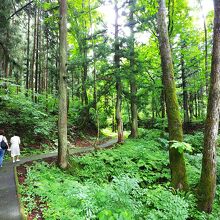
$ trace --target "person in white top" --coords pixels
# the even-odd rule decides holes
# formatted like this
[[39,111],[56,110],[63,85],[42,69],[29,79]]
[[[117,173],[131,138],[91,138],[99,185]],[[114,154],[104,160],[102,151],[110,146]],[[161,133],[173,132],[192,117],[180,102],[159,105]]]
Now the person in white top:
[[15,134],[10,140],[11,146],[11,156],[14,164],[15,161],[20,161],[19,157],[20,155],[20,146],[19,148],[20,142],[20,137]]
[[[2,149],[0,145],[0,167],[2,167],[4,157],[5,151],[5,149]],[[8,147],[9,148],[7,140],[5,136],[4,135],[4,130],[0,130],[0,142],[1,144],[2,140],[5,142]]]

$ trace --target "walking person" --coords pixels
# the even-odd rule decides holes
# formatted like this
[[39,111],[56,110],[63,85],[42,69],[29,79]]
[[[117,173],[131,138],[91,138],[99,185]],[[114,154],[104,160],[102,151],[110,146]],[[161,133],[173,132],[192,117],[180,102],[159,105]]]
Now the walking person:
[[6,137],[4,135],[4,130],[0,129],[0,166],[1,168],[3,163],[5,151],[8,149],[9,149],[9,147]]
[[14,164],[15,161],[20,161],[19,157],[20,155],[20,149],[19,144],[20,146],[20,138],[15,132],[13,138],[12,136],[10,140],[11,146],[11,156]]

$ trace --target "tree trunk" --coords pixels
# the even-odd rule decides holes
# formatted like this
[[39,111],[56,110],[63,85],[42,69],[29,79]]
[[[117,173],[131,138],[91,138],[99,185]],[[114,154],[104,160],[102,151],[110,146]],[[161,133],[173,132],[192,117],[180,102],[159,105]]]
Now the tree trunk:
[[66,67],[67,61],[67,1],[65,0],[59,0],[60,9],[60,27],[59,31],[60,35],[60,40],[59,44],[60,50],[60,62],[59,83],[59,107],[58,128],[59,142],[58,147],[58,164],[60,168],[65,169],[67,168],[68,164],[68,156],[67,135],[67,71]]
[[212,207],[215,195],[216,187],[216,145],[219,125],[220,97],[220,0],[214,0],[214,26],[213,33],[214,31],[213,40],[212,63],[211,76],[209,97],[208,102],[207,115],[205,127],[204,140],[204,144],[202,164],[202,168],[200,181],[199,198],[199,209],[206,212],[210,213],[212,211]]
[[[81,51],[83,55],[83,64],[82,71],[83,69],[82,78],[82,95],[83,105],[85,105],[86,106],[84,110],[85,110],[85,119],[87,123],[89,119],[88,99],[87,90],[87,84],[88,66],[88,62],[87,51],[88,53],[87,44],[87,39],[86,41],[87,35],[86,30],[87,24],[85,19],[83,22],[83,39],[81,39]],[[84,11],[86,10],[85,5],[85,0],[83,0],[82,3],[82,11]]]
[[9,77],[12,77],[13,64],[11,61],[9,71]]
[[38,89],[38,83],[39,67],[39,37],[40,27],[39,29],[40,25],[40,9],[38,9],[37,16],[36,34],[36,55],[35,70],[35,91],[34,100],[36,104],[38,99],[38,97],[37,99]]
[[[116,115],[116,111],[113,111],[112,118],[112,132],[116,132],[116,126],[115,121]],[[112,102],[112,107],[114,110],[115,104],[115,97],[113,93]]]
[[98,104],[97,93],[97,81],[96,64],[96,57],[95,44],[93,34],[94,36],[93,29],[94,31],[93,25],[91,9],[91,4],[90,0],[89,1],[89,9],[90,23],[90,27],[92,31],[91,36],[92,34],[92,42],[93,58],[93,81],[94,79],[93,86],[94,89],[93,94],[94,104],[95,114],[95,118],[97,130],[97,137],[96,142],[100,141],[99,140],[100,132],[100,128],[99,117],[97,105]]
[[9,63],[9,57],[7,53],[5,56],[5,60],[4,64],[6,64],[4,66],[5,78],[8,78],[8,73],[9,67],[8,69]]
[[129,4],[130,4],[130,13],[129,18],[130,26],[129,24],[131,34],[130,37],[130,57],[129,55],[130,63],[130,81],[131,109],[131,137],[136,138],[138,137],[138,121],[137,102],[137,86],[136,81],[135,64],[135,60],[134,41],[134,13],[136,0],[131,0]]
[[[203,12],[202,14],[203,19],[204,35],[204,42],[205,46],[204,44],[205,60],[205,71],[206,87],[206,95],[208,96],[209,80],[208,65],[208,34],[206,22],[206,18],[204,13]],[[202,12],[204,11],[203,7],[202,6],[201,0],[199,0],[200,8]]]
[[193,96],[192,92],[190,92],[189,97],[189,107],[190,117],[190,121],[192,121],[194,116],[193,114],[194,110],[193,101]]
[[28,27],[27,34],[27,56],[26,71],[26,96],[28,96],[29,83],[29,79],[30,63],[30,54],[29,56],[30,52],[30,6],[29,9],[27,13],[28,13],[28,20],[27,29]]
[[39,22],[39,32],[38,30],[39,44],[38,49],[39,59],[38,64],[39,62],[38,80],[38,87],[37,85],[38,94],[40,94],[42,89],[42,63],[43,51],[42,47],[43,41],[42,32],[41,15],[42,17],[41,13],[42,15],[42,10],[40,7]]
[[45,86],[46,102],[46,113],[48,110],[48,95],[49,91],[48,87],[49,73],[49,42],[48,29],[48,25],[46,28],[46,62],[45,77]]
[[[174,78],[173,66],[170,46],[166,21],[166,15],[165,0],[159,0],[158,23],[158,28],[159,36],[158,38],[160,46],[161,63],[162,67],[164,88],[165,90],[166,104],[166,108],[168,120],[169,140],[183,141],[183,136],[182,125],[180,116],[179,107],[176,94],[176,88]],[[171,173],[171,182],[172,186],[176,189],[181,189],[185,190],[188,188],[186,172],[184,157],[183,153],[179,153],[177,149],[170,148],[169,153]]]
[[198,117],[198,103],[197,92],[195,92],[194,97],[195,109],[194,107],[195,111],[195,116],[197,120]]
[[118,20],[119,16],[118,9],[117,0],[115,0],[115,7],[114,5],[115,11],[115,43],[114,48],[115,52],[114,57],[115,73],[116,81],[116,93],[117,91],[116,100],[116,117],[118,136],[118,143],[123,143],[123,124],[121,112],[122,94],[122,85],[120,73],[120,57],[119,35],[119,29]]
[[161,93],[160,99],[161,107],[161,117],[164,118],[165,118],[166,115],[165,114],[166,111],[165,106],[165,95],[164,88],[162,88]]
[[[184,123],[188,123],[189,122],[189,118],[188,103],[188,94],[186,88],[187,90],[186,77],[185,70],[185,66],[184,57],[182,53],[181,56],[181,73],[182,83],[183,97],[183,101],[184,117]],[[184,47],[184,45],[181,45],[181,49],[185,48]]]
[[[88,72],[87,61],[87,51],[85,47],[84,49],[83,47],[83,59],[84,59],[83,63],[83,67],[82,82],[82,96],[83,104],[87,106],[88,104],[87,86],[86,85]],[[86,43],[85,41],[84,46],[86,47]]]
[[37,16],[38,12],[36,11],[38,10],[36,7],[35,14],[34,29],[34,34],[33,39],[34,37],[33,46],[32,60],[31,65],[31,80],[30,84],[32,91],[32,100],[34,100],[34,83],[35,67],[35,63],[36,47],[36,41],[37,25]]

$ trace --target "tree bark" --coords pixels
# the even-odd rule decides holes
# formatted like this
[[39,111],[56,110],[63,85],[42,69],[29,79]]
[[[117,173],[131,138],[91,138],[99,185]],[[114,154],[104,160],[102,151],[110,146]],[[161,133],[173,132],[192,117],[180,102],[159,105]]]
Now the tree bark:
[[131,0],[129,4],[130,4],[130,16],[129,14],[130,30],[131,33],[130,38],[130,57],[129,55],[130,63],[130,72],[131,70],[130,77],[130,81],[131,109],[131,137],[136,138],[138,137],[138,120],[137,101],[137,85],[136,81],[135,64],[135,60],[134,41],[134,13],[136,0]]
[[88,101],[87,88],[87,84],[86,86],[88,71],[87,60],[87,56],[86,41],[82,44],[84,45],[83,48],[83,59],[84,59],[83,63],[83,67],[82,82],[82,96],[83,104],[86,106],[88,106]]
[[190,117],[190,121],[192,121],[194,116],[194,111],[193,100],[193,96],[192,92],[190,92],[189,97],[189,109]]
[[38,83],[39,67],[39,40],[40,24],[40,9],[38,9],[37,16],[36,34],[36,55],[35,70],[35,92],[34,99],[35,103],[37,103],[38,97],[37,98],[38,90],[38,85],[39,81]]
[[119,36],[119,29],[118,20],[119,16],[118,9],[118,4],[117,0],[114,1],[115,5],[114,7],[115,11],[115,39],[114,52],[115,50],[114,59],[115,70],[116,84],[116,119],[117,125],[118,139],[118,143],[123,143],[123,124],[121,112],[122,94],[122,85],[120,73],[120,55]]
[[[166,21],[166,15],[165,0],[159,0],[158,23],[158,31],[159,35],[158,38],[160,46],[161,64],[162,65],[163,79],[166,101],[166,108],[168,120],[169,138],[170,141],[174,140],[179,141],[183,141],[183,136],[182,125],[180,116],[179,107],[176,94],[176,89],[174,77],[172,57],[171,54],[171,50],[169,41],[168,32]],[[186,172],[184,157],[183,153],[179,153],[177,149],[171,148],[170,147],[169,154],[171,173],[171,182],[172,186],[176,189],[181,189],[185,190],[188,188]]]
[[[184,117],[184,123],[188,123],[189,122],[189,118],[188,103],[188,94],[186,88],[187,90],[186,78],[185,69],[185,65],[184,56],[182,52],[181,57],[181,73],[182,83],[183,97],[183,101]],[[184,45],[181,45],[181,49],[185,48],[184,47]]]
[[220,0],[214,0],[214,26],[213,33],[214,31],[213,40],[212,63],[211,74],[210,89],[208,102],[207,115],[205,127],[204,140],[203,156],[202,163],[202,168],[200,182],[199,197],[199,201],[198,205],[200,210],[210,213],[212,210],[213,203],[215,195],[216,187],[216,147],[219,124],[220,99]]
[[59,47],[60,51],[60,62],[59,83],[59,107],[58,128],[58,134],[59,138],[58,151],[58,164],[60,168],[65,169],[67,168],[68,164],[68,156],[67,135],[67,70],[66,66],[67,62],[67,1],[65,0],[59,0],[60,9],[60,25],[59,29],[60,37]]
[[93,91],[94,107],[95,111],[95,118],[97,130],[97,137],[95,145],[99,140],[100,132],[100,128],[99,115],[97,105],[98,105],[97,92],[97,81],[96,64],[96,53],[95,49],[94,32],[93,32],[94,30],[92,16],[91,8],[91,4],[90,0],[89,1],[89,11],[90,23],[90,27],[92,31],[91,35],[92,39],[92,43],[93,57],[93,81],[94,79],[93,86],[94,90]]
[[166,113],[165,102],[165,95],[164,88],[162,88],[161,93],[160,99],[161,107],[161,117],[164,118],[165,118],[166,114],[165,111]]
[[28,16],[28,20],[27,29],[28,27],[27,34],[27,56],[26,71],[26,96],[28,96],[29,83],[29,79],[30,63],[30,7],[27,13],[29,14],[27,14]]
[[36,57],[35,59],[36,55],[35,57],[36,53],[36,41],[37,25],[37,16],[38,12],[36,11],[38,10],[36,7],[34,14],[35,18],[34,25],[34,34],[33,39],[34,37],[33,46],[32,60],[31,65],[31,80],[30,84],[32,91],[32,100],[34,100],[34,81],[35,69],[35,65]]
[[9,58],[8,54],[5,55],[5,59],[4,62],[5,60],[4,65],[5,78],[8,78],[8,71],[9,67],[8,69],[9,63]]
[[[87,26],[86,21],[85,19],[83,22],[83,32],[81,42],[81,46],[80,46],[82,50],[81,51],[83,55],[83,66],[82,71],[83,69],[82,78],[82,97],[83,103],[86,107],[85,108],[85,114],[87,118],[86,120],[88,123],[89,117],[88,101],[87,88],[87,84],[88,66],[88,59],[87,55],[88,51],[87,46],[87,39],[86,41],[87,35],[86,30]],[[85,7],[85,0],[83,0],[82,3],[82,11],[88,10]]]
[[48,26],[46,26],[46,62],[45,77],[45,86],[46,102],[46,113],[48,110],[48,95],[49,91],[48,87],[49,75],[49,35],[48,37],[49,33]]
[[[204,42],[205,46],[204,44],[205,60],[205,71],[206,87],[206,95],[208,96],[209,80],[208,65],[208,34],[206,22],[206,18],[204,13],[202,13],[203,22],[204,32]],[[202,12],[204,11],[202,5],[201,0],[199,0],[200,8]]]
[[42,60],[46,58],[43,58],[43,50],[42,46],[44,38],[42,36],[42,21],[41,23],[42,17],[42,9],[40,6],[39,22],[39,28],[38,32],[39,42],[38,50],[39,58],[38,64],[39,62],[38,80],[38,87],[37,85],[38,94],[41,94],[42,88],[42,74],[43,70],[42,65]]

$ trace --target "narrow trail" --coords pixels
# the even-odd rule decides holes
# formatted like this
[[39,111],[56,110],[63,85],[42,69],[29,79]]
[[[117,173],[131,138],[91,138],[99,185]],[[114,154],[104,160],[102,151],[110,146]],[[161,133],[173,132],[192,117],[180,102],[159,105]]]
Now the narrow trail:
[[[21,162],[13,164],[12,162],[8,162],[4,163],[2,168],[0,168],[0,220],[20,220],[22,219],[20,211],[19,203],[16,190],[16,185],[15,181],[14,168],[19,165],[28,162],[57,156],[57,151],[52,153],[37,155],[25,158],[21,158]],[[94,147],[86,147],[82,148],[70,149],[70,154],[86,153],[90,152],[94,150]],[[98,145],[98,148],[102,149],[107,148],[117,143],[117,142],[116,138],[112,140],[108,141],[104,144]]]

